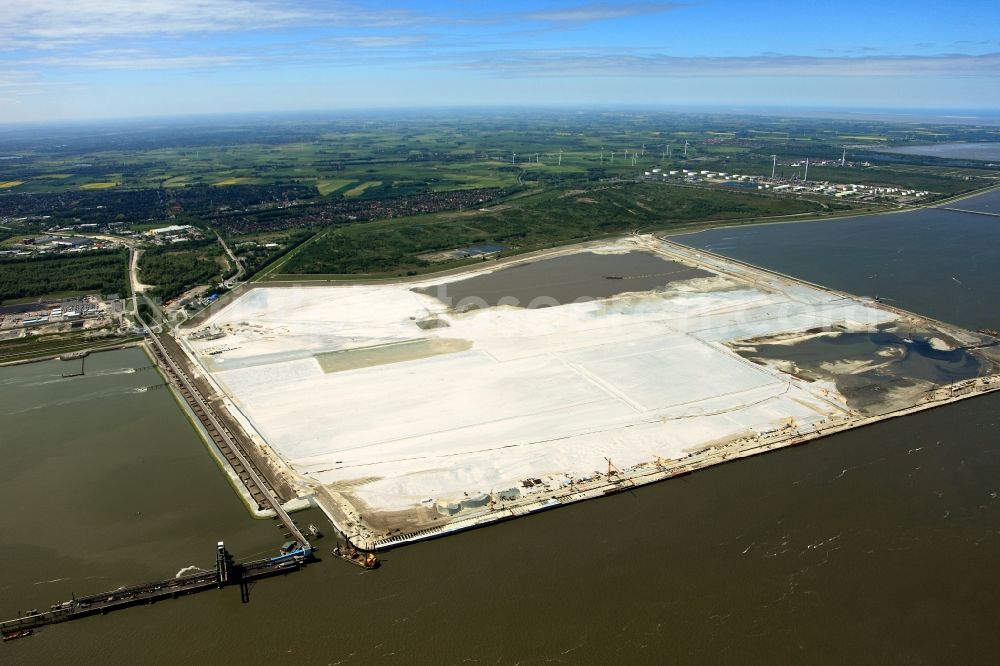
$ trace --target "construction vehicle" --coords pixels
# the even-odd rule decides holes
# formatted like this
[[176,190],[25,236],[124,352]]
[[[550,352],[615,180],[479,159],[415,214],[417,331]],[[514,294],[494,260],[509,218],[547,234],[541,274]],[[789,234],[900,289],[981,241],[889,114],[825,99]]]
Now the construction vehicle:
[[344,547],[339,544],[333,549],[332,554],[340,558],[363,568],[370,570],[378,568],[380,564],[378,559],[373,552],[365,553],[359,550],[348,541]]

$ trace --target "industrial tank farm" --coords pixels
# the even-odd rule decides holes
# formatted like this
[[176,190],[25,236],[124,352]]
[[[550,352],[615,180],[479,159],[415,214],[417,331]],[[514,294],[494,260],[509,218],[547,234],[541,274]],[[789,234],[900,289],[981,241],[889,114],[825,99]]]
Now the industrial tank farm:
[[441,278],[384,284],[256,286],[181,338],[191,359],[225,397],[225,405],[304,496],[311,496],[340,529],[366,548],[383,548],[586,499],[998,388],[996,340],[890,308],[872,299],[853,297],[651,237],[636,237],[579,245]]

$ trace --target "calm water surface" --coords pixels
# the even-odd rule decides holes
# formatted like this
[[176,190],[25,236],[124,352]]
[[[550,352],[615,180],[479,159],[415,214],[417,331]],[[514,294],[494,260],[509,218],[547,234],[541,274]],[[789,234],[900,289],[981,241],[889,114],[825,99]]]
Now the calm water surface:
[[[863,216],[836,220],[714,229],[704,232],[673,236],[673,240],[793,275],[823,285],[864,296],[880,296],[893,305],[967,328],[1000,327],[1000,217],[931,209],[903,213]],[[999,191],[953,204],[973,211],[1000,204]]]
[[[296,574],[256,584],[249,605],[241,605],[236,589],[217,591],[56,626],[0,648],[3,663],[89,662],[200,663],[608,663],[993,663],[1000,648],[996,622],[1000,599],[1000,397],[993,394],[627,493],[387,553],[384,568],[371,574],[328,559]],[[0,611],[7,615],[81,592],[169,574],[188,564],[211,565],[214,540],[224,537],[240,557],[266,551],[282,541],[272,523],[249,518],[167,392],[130,393],[135,386],[154,383],[152,373],[112,374],[118,369],[149,364],[141,352],[125,351],[88,358],[88,378],[62,381],[58,363],[0,369],[0,409],[4,420],[0,495],[7,509],[0,537]],[[897,305],[973,327],[1000,320],[1000,224],[928,210],[928,215],[719,230],[685,240],[838,288],[892,297]]]
[[1000,142],[978,142],[976,143],[944,143],[880,149],[879,152],[949,158],[985,160],[1000,160]]
[[604,298],[626,292],[650,290],[663,287],[672,282],[712,276],[710,272],[677,263],[648,252],[633,251],[622,253],[603,253],[585,252],[519,264],[489,273],[433,287],[414,289],[419,292],[434,296],[456,309],[502,305],[531,308],[548,307],[580,301]]

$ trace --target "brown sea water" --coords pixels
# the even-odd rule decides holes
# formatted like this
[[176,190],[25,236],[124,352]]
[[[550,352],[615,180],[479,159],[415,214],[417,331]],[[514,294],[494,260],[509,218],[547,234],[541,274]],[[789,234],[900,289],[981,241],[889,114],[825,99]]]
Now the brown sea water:
[[[386,553],[382,569],[368,573],[328,557],[304,571],[255,584],[245,606],[232,588],[51,627],[0,648],[3,663],[93,662],[196,663],[611,663],[991,663],[1000,647],[995,628],[1000,591],[1000,396],[993,395],[894,420],[630,492]],[[251,520],[166,390],[130,393],[137,386],[159,382],[155,373],[111,374],[117,369],[149,364],[144,355],[134,350],[91,356],[86,379],[61,380],[59,364],[43,363],[0,370],[0,410],[4,427],[0,445],[0,496],[7,511],[0,534],[0,614],[9,615],[78,594],[172,574],[185,565],[211,566],[215,539],[225,539],[239,558],[272,551],[283,540],[272,522]],[[895,305],[968,326],[995,325],[1000,285],[1000,226],[984,217],[928,211],[915,219],[902,216],[720,230],[684,240],[840,289],[892,298]],[[314,512],[298,517],[301,523],[321,521]],[[321,556],[332,543],[320,539]]]

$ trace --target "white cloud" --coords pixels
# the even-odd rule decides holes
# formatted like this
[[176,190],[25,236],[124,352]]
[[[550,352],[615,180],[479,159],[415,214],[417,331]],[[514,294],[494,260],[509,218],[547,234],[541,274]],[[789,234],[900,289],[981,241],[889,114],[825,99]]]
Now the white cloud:
[[393,48],[406,46],[410,46],[423,43],[428,39],[424,36],[420,35],[362,35],[360,36],[350,36],[341,38],[341,41],[355,47],[364,48]]
[[0,0],[0,48],[50,48],[55,44],[83,43],[113,37],[139,37],[155,35],[176,35],[281,29],[296,26],[317,26],[390,27],[419,22],[417,17],[391,10],[374,12],[342,2],[307,3],[302,0]]
[[481,70],[504,76],[546,77],[567,76],[692,77],[865,77],[888,76],[973,76],[1000,77],[1000,54],[921,56],[916,55],[888,56],[822,57],[787,55],[770,55],[742,57],[678,57],[655,54],[615,54],[574,51],[535,51],[522,52],[498,52],[453,66],[474,70]]
[[123,70],[168,70],[213,68],[258,63],[261,59],[252,55],[229,54],[203,54],[169,55],[150,52],[135,52],[131,51],[113,52],[109,51],[78,56],[54,56],[29,59],[21,62],[27,65],[41,65],[49,67],[68,67],[80,69]]
[[[739,57],[683,57],[663,55],[652,49],[486,49],[499,42],[506,26],[543,25],[545,33],[560,27],[668,12],[687,6],[676,2],[626,2],[566,3],[524,12],[421,15],[394,9],[374,9],[359,0],[0,0],[0,69],[32,69],[47,76],[54,70],[187,70],[279,64],[283,65],[336,63],[374,66],[392,64],[458,69],[503,77],[775,77],[1000,76],[1000,53],[940,55],[876,55],[867,46],[849,55],[800,56],[771,53]],[[281,32],[261,38],[248,36],[255,31]],[[534,34],[519,43],[538,41]]]
[[389,61],[403,63],[413,61],[411,52],[396,53],[393,49],[419,45],[424,38],[403,36],[389,37],[368,36],[364,37],[346,37],[303,44],[273,45],[252,50],[236,48],[171,49],[123,48],[105,48],[58,52],[53,54],[8,59],[8,63],[21,67],[51,72],[78,70],[138,71],[166,70],[183,71],[271,65],[306,65],[318,63],[335,63],[341,65],[361,66],[380,64]]
[[284,25],[304,20],[305,16],[293,9],[271,2],[252,3],[245,0],[77,0],[70,2],[63,0],[0,0],[0,14],[4,18],[0,39],[81,40],[117,35],[140,36],[154,34],[174,34],[190,32],[212,32],[258,28],[272,25]]
[[28,71],[11,70],[7,71],[0,71],[0,101],[7,103],[15,103],[22,97],[41,94],[60,85],[57,83],[38,80],[35,74]]
[[604,21],[637,16],[646,16],[663,13],[681,8],[686,5],[670,2],[643,2],[620,4],[602,3],[586,4],[574,6],[539,10],[520,15],[525,19],[536,21],[559,23],[582,23]]

